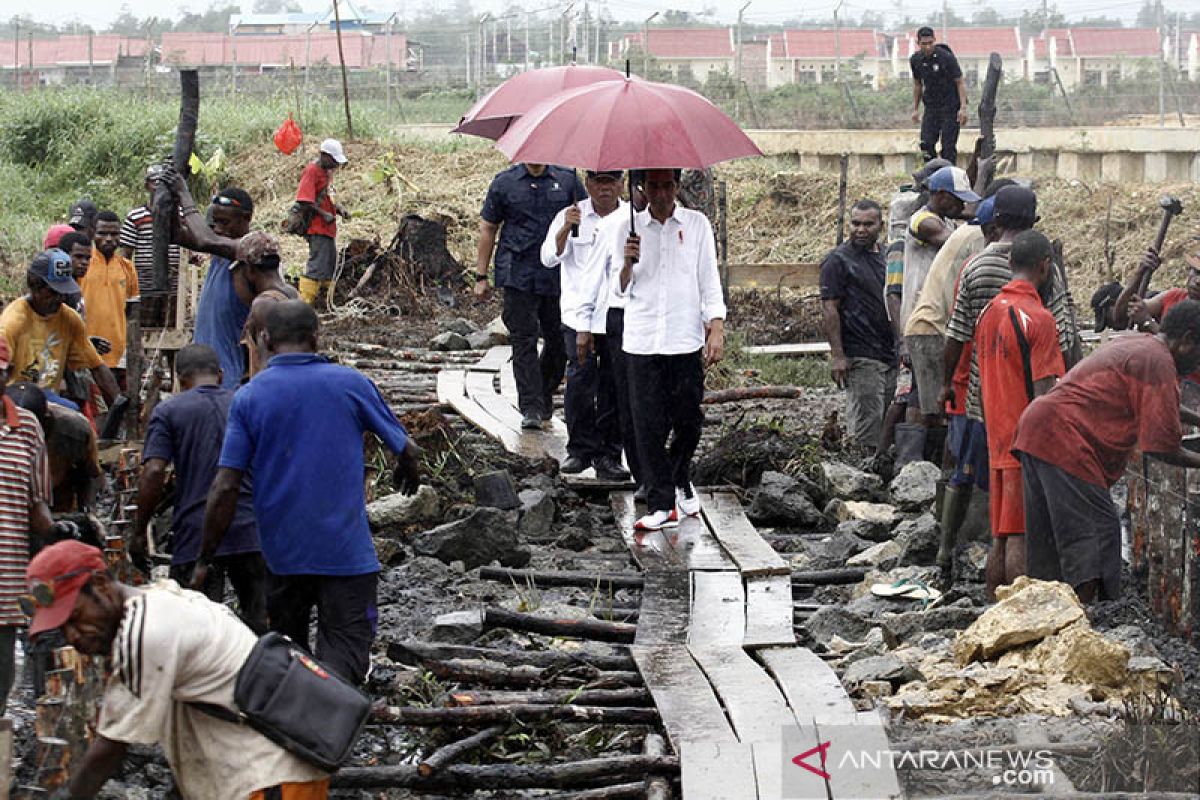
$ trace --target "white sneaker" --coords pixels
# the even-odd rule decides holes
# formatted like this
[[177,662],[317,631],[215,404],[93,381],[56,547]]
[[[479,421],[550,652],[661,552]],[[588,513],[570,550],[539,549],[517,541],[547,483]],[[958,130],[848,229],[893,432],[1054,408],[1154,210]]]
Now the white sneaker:
[[634,525],[634,531],[655,531],[678,526],[678,515],[676,509],[672,509],[669,511],[657,511],[647,514],[636,521]]
[[676,488],[676,505],[679,516],[699,516],[701,509],[701,504],[700,499],[693,485],[690,482],[686,488]]

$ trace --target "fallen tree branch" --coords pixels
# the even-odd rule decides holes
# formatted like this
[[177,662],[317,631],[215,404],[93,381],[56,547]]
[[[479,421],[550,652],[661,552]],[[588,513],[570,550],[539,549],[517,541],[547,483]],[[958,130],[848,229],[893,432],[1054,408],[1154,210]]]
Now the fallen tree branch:
[[[646,777],[645,786],[645,800],[671,800],[671,787],[669,779],[662,775],[651,775]],[[643,743],[643,753],[647,756],[656,757],[666,755],[666,748],[664,740],[656,734],[647,734]]]
[[703,398],[703,404],[707,405],[761,399],[796,399],[801,397],[803,393],[799,387],[791,386],[764,386],[760,387],[743,387],[707,392]]
[[634,783],[626,783],[573,792],[560,793],[539,798],[539,800],[641,800],[644,795],[644,785],[641,781]]
[[577,685],[585,683],[626,686],[642,684],[640,674],[635,671],[603,672],[589,666],[578,664],[566,667],[540,668],[527,665],[512,666],[475,659],[453,659],[445,661],[425,660],[423,666],[441,680],[490,686],[533,687],[552,685]]
[[551,689],[524,692],[512,691],[465,691],[450,693],[450,703],[454,706],[462,706],[552,704],[573,704],[591,706],[633,706],[652,705],[652,697],[646,688],[624,688],[620,689]]
[[652,707],[611,707],[564,705],[515,704],[514,705],[464,706],[441,708],[422,708],[403,706],[388,706],[380,709],[374,716],[375,721],[418,727],[449,725],[466,727],[507,723],[512,721],[527,722],[555,721],[608,724],[656,724],[659,718],[657,710]]
[[634,640],[637,626],[631,624],[573,619],[552,619],[514,612],[499,608],[489,607],[484,610],[483,629],[503,628],[557,637],[570,637],[631,644]]
[[525,665],[546,668],[563,668],[580,665],[589,666],[599,670],[636,671],[636,664],[628,654],[604,655],[556,650],[507,650],[474,646],[430,643],[414,640],[399,641],[387,644],[387,657],[399,663],[411,665],[423,664],[429,661],[445,661],[453,659],[479,659],[516,666]]
[[866,568],[851,567],[836,569],[791,572],[791,580],[793,584],[824,585],[857,583],[863,580],[867,572]]
[[537,571],[484,566],[479,569],[479,579],[506,582],[514,582],[520,585],[531,583],[547,587],[554,586],[590,588],[606,585],[615,589],[643,589],[643,578],[638,575],[601,574],[579,571]]
[[428,777],[444,767],[453,763],[463,756],[489,743],[505,731],[505,726],[499,725],[481,731],[440,748],[419,763],[417,769],[421,777]]
[[577,788],[608,780],[628,778],[648,773],[674,775],[679,771],[679,759],[672,756],[629,755],[592,759],[560,764],[526,764],[452,765],[426,778],[420,775],[417,767],[408,764],[374,767],[347,767],[332,775],[330,786],[337,789],[406,788],[429,791],[493,789],[500,785],[507,789],[560,788]]

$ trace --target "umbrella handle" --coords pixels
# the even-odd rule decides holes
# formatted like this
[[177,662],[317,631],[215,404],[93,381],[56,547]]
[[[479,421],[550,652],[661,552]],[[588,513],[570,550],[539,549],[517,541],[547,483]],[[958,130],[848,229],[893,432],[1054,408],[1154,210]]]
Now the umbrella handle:
[[[630,235],[636,235],[634,196],[634,181],[633,174],[634,170],[628,170],[629,194],[630,224]],[[628,68],[628,60],[627,62],[627,70]]]

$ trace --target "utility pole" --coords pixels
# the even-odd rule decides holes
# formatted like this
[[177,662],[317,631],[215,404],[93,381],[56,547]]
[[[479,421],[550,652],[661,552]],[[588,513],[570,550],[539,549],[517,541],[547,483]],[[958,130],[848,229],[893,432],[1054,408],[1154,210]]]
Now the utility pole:
[[471,53],[471,39],[470,34],[463,34],[464,44],[465,68],[465,84],[467,88],[471,88],[472,80]]
[[1044,35],[1049,26],[1048,25],[1048,0],[1042,0],[1042,8],[1041,6],[1042,18],[1041,33]]
[[304,86],[305,100],[306,106],[310,102],[309,98],[311,51],[311,37],[313,28],[319,23],[314,22],[308,26],[306,33],[306,50],[305,55]]
[[[575,4],[573,1],[566,8],[563,13],[561,18],[562,56],[564,64],[574,64],[576,57],[576,43],[574,27],[572,20],[571,12]],[[567,48],[570,44],[571,52],[570,61],[567,61]]]
[[398,13],[394,12],[385,23],[386,39],[385,91],[386,117],[390,122],[391,116],[392,94],[391,68],[392,66],[392,25]]
[[344,106],[347,125],[347,138],[353,139],[352,122],[348,88],[348,81],[343,49],[339,7],[338,0],[333,0],[333,8],[335,20],[336,39],[341,72]]
[[833,10],[835,42],[835,84],[841,85],[841,79],[840,70],[841,64],[840,31],[840,22],[839,15],[843,0],[839,0]]
[[643,39],[642,43],[643,55],[643,62],[642,77],[647,79],[649,66],[649,37],[648,33],[649,27],[649,23],[659,15],[658,10],[645,19],[643,26]]
[[743,83],[742,66],[743,46],[742,29],[744,13],[750,4],[749,0],[739,8],[737,20],[736,33],[735,76],[735,118],[740,119],[740,102],[741,88]]
[[1163,29],[1164,25],[1163,8],[1161,0],[1159,0],[1157,4],[1159,47],[1159,104],[1160,128],[1165,127],[1165,55],[1163,52]]
[[527,72],[530,68],[530,29],[529,27],[530,13],[525,11],[524,21],[524,68]]
[[948,41],[948,15],[949,11],[948,6],[948,0],[943,0],[942,5],[942,39],[944,43]]

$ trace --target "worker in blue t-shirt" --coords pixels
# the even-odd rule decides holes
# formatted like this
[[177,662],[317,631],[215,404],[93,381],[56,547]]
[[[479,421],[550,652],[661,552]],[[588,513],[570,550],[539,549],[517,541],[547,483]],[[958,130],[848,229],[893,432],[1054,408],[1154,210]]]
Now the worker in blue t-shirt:
[[267,610],[271,627],[308,648],[310,613],[317,607],[316,656],[323,664],[354,684],[364,682],[377,623],[377,580],[380,569],[365,510],[363,433],[372,432],[398,457],[394,483],[403,493],[414,494],[420,482],[419,451],[372,382],[355,370],[331,363],[317,353],[317,314],[302,300],[275,303],[266,313],[265,341],[270,358],[267,368],[237,392],[230,411],[217,474],[209,494],[200,556],[193,575],[193,587],[203,585],[207,568],[235,514],[241,477],[248,472],[254,476],[253,502],[262,551],[268,569]]

